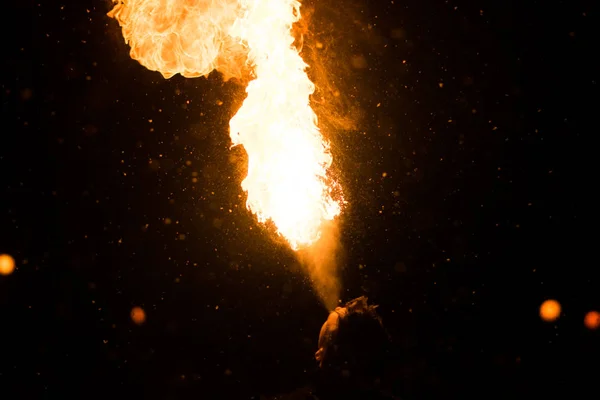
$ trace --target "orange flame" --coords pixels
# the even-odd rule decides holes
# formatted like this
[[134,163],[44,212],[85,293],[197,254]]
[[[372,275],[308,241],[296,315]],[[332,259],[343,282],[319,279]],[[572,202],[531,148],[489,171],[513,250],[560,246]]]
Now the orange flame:
[[130,56],[149,69],[160,72],[167,79],[178,73],[189,78],[204,76],[217,69],[223,73],[225,77],[240,77],[244,59],[246,52],[242,44],[228,33],[229,28],[241,14],[241,8],[236,0],[113,0],[114,7],[107,15],[116,19],[121,26],[124,39],[131,47]]
[[295,0],[114,0],[116,4],[109,16],[116,18],[122,28],[124,38],[131,47],[131,56],[149,69],[159,71],[166,79],[178,73],[187,77],[205,76],[215,69],[223,73],[226,78],[242,76],[244,68],[250,68],[253,79],[246,88],[247,96],[238,112],[230,121],[230,133],[233,145],[243,145],[248,155],[248,174],[242,183],[243,190],[248,192],[247,206],[257,217],[261,223],[271,220],[279,232],[295,250],[313,243],[320,237],[323,223],[334,219],[341,211],[340,202],[333,199],[332,191],[340,186],[326,175],[332,161],[328,145],[318,128],[316,115],[310,105],[310,97],[315,90],[306,73],[306,64],[293,44],[292,25],[300,19],[300,3]]

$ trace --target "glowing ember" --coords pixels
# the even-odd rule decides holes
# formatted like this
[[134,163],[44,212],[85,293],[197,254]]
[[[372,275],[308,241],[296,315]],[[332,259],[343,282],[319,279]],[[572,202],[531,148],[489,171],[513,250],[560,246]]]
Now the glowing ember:
[[540,310],[540,315],[543,320],[548,322],[552,322],[558,319],[560,315],[561,311],[561,306],[559,302],[555,300],[547,300],[542,303]]
[[247,96],[240,109],[230,122],[230,132],[233,145],[243,145],[248,155],[248,174],[242,183],[242,189],[248,192],[247,207],[256,214],[259,222],[272,221],[281,235],[286,238],[293,249],[312,244],[320,237],[322,223],[340,214],[340,204],[332,198],[332,189],[338,185],[327,177],[327,171],[333,161],[327,144],[317,127],[317,118],[308,101],[315,88],[305,72],[307,66],[293,45],[292,25],[300,19],[300,2],[290,0],[115,0],[116,6],[108,15],[117,19],[122,27],[125,40],[131,45],[131,56],[149,69],[159,71],[167,78],[179,73],[187,77],[205,76],[215,68],[224,73],[225,78],[241,76],[244,64],[251,68],[253,79],[246,88]]
[[0,275],[8,275],[12,274],[15,268],[15,263],[14,258],[7,254],[0,254]]

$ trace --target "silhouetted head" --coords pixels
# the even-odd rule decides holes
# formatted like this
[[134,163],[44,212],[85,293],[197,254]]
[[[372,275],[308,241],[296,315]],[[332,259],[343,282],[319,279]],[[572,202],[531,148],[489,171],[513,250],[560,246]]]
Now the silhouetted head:
[[377,306],[369,305],[365,296],[347,302],[343,307],[338,307],[331,313],[321,329],[319,340],[319,348],[315,356],[319,363],[322,379],[322,385],[338,390],[341,386],[353,390],[359,387],[368,387],[373,385],[382,375],[387,362],[389,346],[389,338],[376,311]]

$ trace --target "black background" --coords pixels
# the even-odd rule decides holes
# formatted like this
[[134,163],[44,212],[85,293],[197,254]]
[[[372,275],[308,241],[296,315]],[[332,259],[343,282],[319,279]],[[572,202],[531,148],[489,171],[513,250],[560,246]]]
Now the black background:
[[[292,252],[259,226],[245,208],[240,184],[245,172],[243,149],[229,149],[228,122],[243,98],[242,88],[213,74],[208,78],[166,80],[130,59],[116,22],[106,17],[111,2],[18,1],[5,8],[2,60],[2,110],[0,251],[14,256],[18,270],[0,278],[0,377],[5,398],[104,398],[108,396],[167,399],[184,398],[255,398],[287,392],[311,383],[318,332],[327,315]],[[578,2],[506,1],[332,1],[305,4],[314,10],[312,31],[323,39],[331,65],[340,66],[330,74],[349,105],[359,111],[353,129],[323,132],[330,138],[339,176],[349,204],[342,217],[344,301],[366,293],[379,309],[401,355],[396,364],[399,392],[404,398],[527,397],[593,385],[597,370],[599,334],[583,327],[584,313],[600,307],[596,274],[595,157],[592,137],[597,132],[598,66],[591,28],[599,23],[594,9]],[[563,312],[557,323],[543,323],[538,314],[540,304],[550,297],[562,302]],[[148,321],[136,327],[128,316],[133,306],[144,307]]]

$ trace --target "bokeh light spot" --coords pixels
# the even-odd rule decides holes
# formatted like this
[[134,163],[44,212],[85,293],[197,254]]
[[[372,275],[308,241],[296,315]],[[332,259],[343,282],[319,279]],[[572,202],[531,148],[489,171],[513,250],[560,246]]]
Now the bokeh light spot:
[[559,302],[555,300],[551,299],[543,302],[540,308],[540,316],[543,320],[547,322],[551,322],[557,320],[560,315],[561,311],[561,306]]
[[0,275],[8,275],[12,274],[15,268],[15,262],[12,256],[11,256],[7,254],[0,254]]
[[138,325],[142,325],[145,321],[146,319],[146,315],[144,310],[140,307],[134,307],[131,311],[130,315],[133,322]]
[[589,311],[586,315],[584,319],[584,324],[587,328],[591,330],[595,330],[599,328],[600,326],[600,312],[594,311]]

